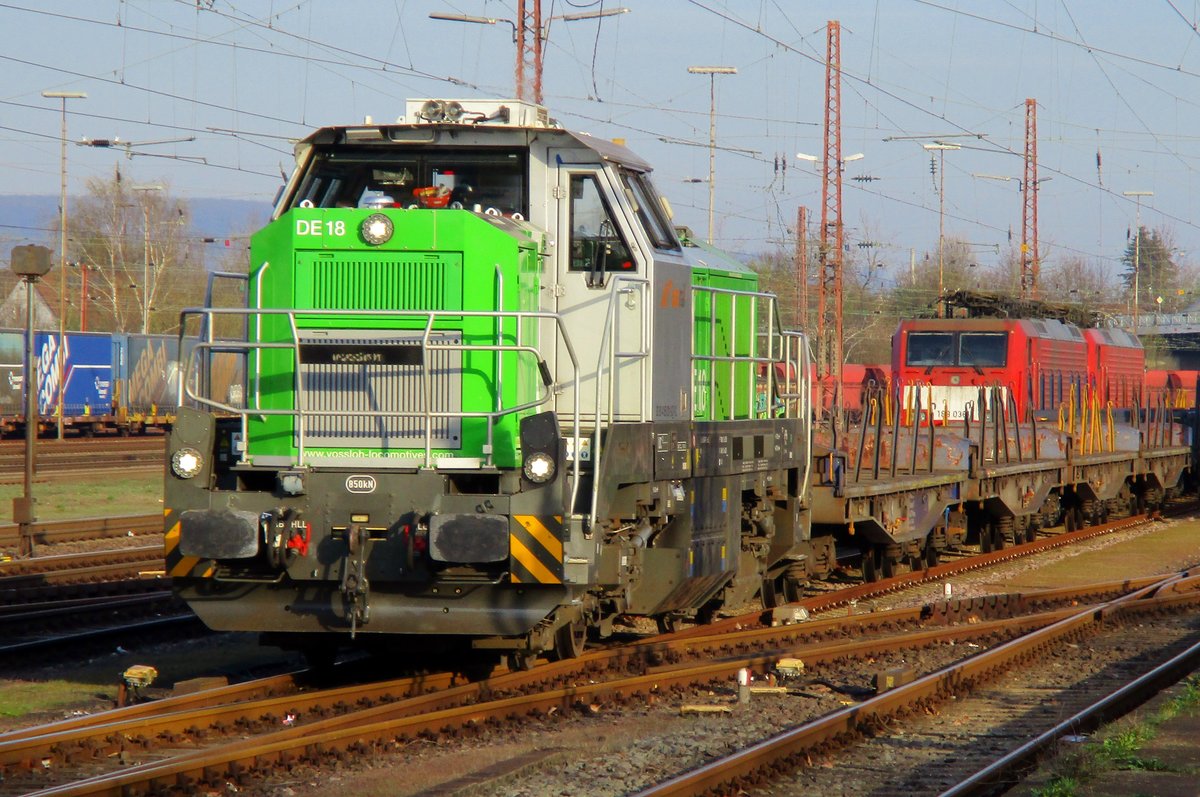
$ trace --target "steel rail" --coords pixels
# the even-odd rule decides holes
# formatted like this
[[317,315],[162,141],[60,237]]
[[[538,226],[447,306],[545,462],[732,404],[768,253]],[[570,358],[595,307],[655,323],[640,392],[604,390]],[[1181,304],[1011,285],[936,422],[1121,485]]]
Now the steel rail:
[[65,733],[80,729],[106,725],[130,727],[132,723],[147,717],[270,697],[286,691],[298,690],[309,673],[306,669],[198,691],[71,718],[64,720],[0,733],[0,749],[20,740]]
[[[875,632],[900,638],[906,625],[949,623],[952,618],[965,622],[1008,612],[1027,612],[1040,614],[1030,622],[1035,625],[1048,623],[1043,607],[1053,602],[1063,603],[1102,600],[1161,580],[1146,578],[1143,583],[1115,582],[1007,596],[986,596],[978,599],[950,601],[928,607],[892,610],[839,618],[832,618],[773,628],[751,628],[740,632],[689,638],[674,642],[659,636],[624,647],[590,654],[592,660],[609,659],[617,667],[664,671],[672,666],[662,664],[674,654],[694,656],[743,654],[751,645],[782,650],[801,650],[809,661],[845,655],[860,651],[878,652],[887,649],[887,640],[816,642],[839,628],[849,627],[859,637]],[[45,726],[39,734],[21,733],[22,736],[53,734],[56,746],[81,741],[97,731],[76,732],[103,724],[102,735],[134,729],[142,733],[166,731],[179,724],[178,705],[172,699],[159,703],[162,714],[173,714],[160,722],[157,718],[127,722],[127,714],[95,715],[95,721],[73,720],[69,726]],[[409,694],[444,689],[453,685],[453,674],[445,673],[412,679],[402,679],[370,689]],[[940,626],[935,632],[911,631],[898,646],[906,648],[947,638],[946,628]],[[231,717],[216,711],[208,718],[194,711],[185,721],[183,728],[206,721],[232,722]],[[0,736],[0,765],[11,765],[21,755],[3,744],[12,741],[12,736]],[[255,714],[268,714],[281,708],[265,702],[254,706]],[[968,635],[992,633],[992,625],[974,623]],[[560,664],[557,680],[582,674],[579,670],[563,672]],[[40,760],[48,751],[27,754]],[[594,662],[585,662],[584,670],[594,671]],[[511,683],[494,688],[513,689]],[[540,669],[534,673],[545,682]],[[439,708],[449,705],[438,700]],[[345,698],[339,691],[336,700]],[[289,708],[300,709],[299,703]]]
[[7,579],[31,576],[50,575],[60,571],[70,571],[81,570],[105,563],[122,563],[146,561],[153,558],[157,554],[161,563],[162,549],[160,545],[141,546],[66,553],[0,562],[0,585]]
[[103,639],[119,634],[126,635],[132,632],[140,632],[190,624],[200,625],[199,618],[190,613],[169,616],[105,627],[73,632],[19,642],[0,644],[0,659],[38,652],[62,645],[71,645]]
[[1018,774],[1031,768],[1043,754],[1065,735],[1090,731],[1129,712],[1200,666],[1200,643],[1197,643],[1140,677],[1111,693],[952,787],[942,792],[940,797],[967,797],[971,795],[999,794],[1008,791],[1019,779]]
[[[299,758],[315,760],[338,749],[368,754],[374,746],[484,723],[571,710],[599,699],[619,699],[714,683],[727,683],[740,668],[770,663],[797,650],[657,670],[618,681],[575,683],[562,687],[542,688],[521,697],[502,697],[517,686],[534,687],[537,677],[550,684],[555,671],[577,668],[579,660],[546,665],[531,672],[508,673],[484,683],[469,684],[395,704],[379,706],[350,714],[288,728],[254,739],[183,754],[172,759],[133,765],[123,770],[41,790],[42,796],[100,794],[131,796],[167,786],[189,791],[204,783],[239,782],[249,769],[275,763],[290,764]],[[1077,607],[1049,613],[1040,622],[1027,617],[1006,624],[1039,628],[1027,635],[1033,637],[1079,619]],[[1145,611],[1153,611],[1168,603],[1199,603],[1200,593],[1172,594],[1142,603]],[[1003,623],[972,625],[961,629],[961,634],[992,635],[1001,632]],[[922,630],[914,636],[914,645],[946,639],[946,629]],[[827,645],[824,654],[838,659],[846,655],[846,643]],[[442,708],[450,698],[462,700],[471,695],[484,702]],[[1111,603],[1085,613],[1092,623]],[[1145,588],[1131,595],[1144,597],[1152,593]],[[817,650],[809,647],[801,655],[810,658]],[[491,694],[501,695],[500,699],[485,700]],[[855,716],[867,703],[850,712]],[[860,645],[877,644],[879,640],[870,640]],[[432,709],[413,715],[417,708]],[[999,649],[1011,649],[1011,641]]]
[[[0,606],[0,628],[9,628],[11,633],[26,631],[32,625],[63,619],[79,624],[91,616],[107,612],[151,609],[174,602],[173,593],[167,589],[158,591],[122,596],[104,596],[66,600],[58,603],[48,602],[28,605]],[[183,607],[180,601],[175,608]]]
[[1044,648],[1093,629],[1141,600],[1143,606],[1155,608],[1174,603],[1200,603],[1200,592],[1176,593],[1153,597],[1158,592],[1172,592],[1168,588],[1186,579],[1195,590],[1197,577],[1190,573],[1175,575],[1096,607],[1088,607],[1052,624],[858,704],[818,719],[636,793],[633,797],[676,797],[701,795],[762,774],[790,769],[811,751],[840,739],[854,738],[867,730],[881,726],[893,714],[916,707],[925,707],[1001,674],[1015,664]]
[[[760,628],[706,638],[690,638],[673,645],[667,641],[644,640],[629,647],[641,652],[618,649],[601,653],[621,667],[642,666],[646,671],[665,672],[672,666],[658,666],[673,653],[687,652],[695,658],[716,651],[727,656],[752,644],[773,645],[778,649],[801,650],[810,663],[851,655],[868,655],[897,647],[905,650],[958,636],[988,636],[1003,627],[980,622],[949,634],[945,628],[904,632],[903,624],[946,623],[952,616],[964,621],[992,613],[1027,611],[1054,601],[1063,602],[1093,600],[1131,590],[1130,582],[1115,582],[1074,589],[1059,589],[1025,595],[1003,596],[951,602],[941,607],[894,610],[767,629]],[[410,694],[445,689],[453,685],[454,676],[447,673],[402,680],[371,686],[368,692],[341,691],[316,693],[302,700],[290,696],[246,706],[183,712],[173,699],[160,703],[162,717],[145,717],[144,711],[133,718],[119,711],[96,716],[95,721],[73,720],[69,726],[48,725],[36,733],[22,733],[20,738],[43,736],[28,746],[12,744],[14,736],[0,736],[0,766],[12,766],[24,761],[43,761],[64,753],[68,746],[124,734],[183,733],[192,728],[219,723],[234,724],[249,710],[255,717],[290,711],[305,713],[320,705],[357,697],[373,700],[383,693]],[[821,639],[839,626],[852,625],[858,637],[869,633],[886,633],[900,641],[892,643],[888,639],[853,642],[797,642],[799,636]],[[431,698],[435,702],[413,707],[416,711],[447,707],[457,702]],[[1026,622],[1036,627],[1052,621],[1044,612]],[[105,748],[104,741],[92,741],[89,750]],[[463,699],[474,699],[468,689]]]
[[[60,520],[40,521],[33,524],[32,531],[34,542],[38,544],[48,544],[128,536],[139,536],[163,532],[163,515],[159,513],[124,516],[74,518]],[[0,547],[16,544],[20,539],[20,527],[15,524],[2,524],[0,528]]]

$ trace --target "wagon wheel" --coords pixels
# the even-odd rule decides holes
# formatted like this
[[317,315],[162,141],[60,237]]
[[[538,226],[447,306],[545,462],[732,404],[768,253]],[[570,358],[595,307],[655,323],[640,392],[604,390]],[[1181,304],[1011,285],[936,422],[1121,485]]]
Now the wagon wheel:
[[994,524],[990,521],[985,521],[979,529],[979,534],[980,548],[982,553],[991,553],[994,549]]
[[764,577],[761,586],[760,593],[762,604],[765,609],[769,609],[774,608],[780,605],[779,597],[775,579],[768,577]]
[[931,535],[926,541],[922,553],[922,562],[925,569],[930,569],[937,566],[939,561],[939,553],[934,543]]
[[862,550],[861,558],[862,564],[861,566],[864,582],[875,582],[880,580],[884,577],[882,573],[882,554],[881,549],[877,546],[868,546]]
[[1074,508],[1068,507],[1064,512],[1063,524],[1066,532],[1073,532],[1079,530],[1079,521]]
[[782,578],[783,596],[784,603],[793,603],[801,600],[804,596],[803,592],[804,581],[786,575]]
[[892,578],[896,575],[897,571],[898,560],[890,556],[881,548],[879,548],[880,571],[883,578],[888,579]]
[[1034,516],[1030,516],[1029,521],[1025,529],[1024,536],[1024,541],[1027,543],[1033,543],[1036,539],[1038,530],[1038,524]]
[[559,661],[576,658],[581,655],[586,644],[587,632],[587,623],[581,619],[565,623],[556,632],[554,650],[555,659]]

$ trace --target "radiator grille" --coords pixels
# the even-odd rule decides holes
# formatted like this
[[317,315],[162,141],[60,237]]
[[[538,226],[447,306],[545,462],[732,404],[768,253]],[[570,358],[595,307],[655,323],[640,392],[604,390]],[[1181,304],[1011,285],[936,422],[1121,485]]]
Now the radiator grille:
[[311,265],[311,307],[315,309],[388,310],[414,310],[457,309],[461,303],[456,276],[462,265],[456,256],[439,254],[400,255],[395,259],[315,259]]
[[[302,409],[307,412],[322,411],[348,414],[305,417],[305,445],[313,447],[349,447],[378,449],[425,448],[424,402],[421,365],[318,363],[301,362],[301,375],[303,390]],[[461,351],[430,351],[429,360],[432,394],[431,409],[435,411],[457,411],[461,409]],[[331,330],[321,332],[308,330],[301,333],[301,345],[354,346],[420,346],[421,336],[412,334],[382,334],[378,331]],[[461,418],[434,417],[432,421],[432,447],[455,449],[461,447]],[[461,343],[460,333],[431,334],[430,344]],[[351,416],[347,413],[382,412],[417,412],[411,417]]]

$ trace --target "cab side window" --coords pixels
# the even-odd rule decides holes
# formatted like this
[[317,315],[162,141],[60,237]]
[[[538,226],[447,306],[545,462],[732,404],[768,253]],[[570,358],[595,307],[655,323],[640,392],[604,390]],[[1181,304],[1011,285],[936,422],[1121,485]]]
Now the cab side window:
[[613,272],[633,272],[636,267],[628,246],[613,218],[609,205],[605,200],[594,175],[572,175],[570,179],[570,271],[586,273],[589,287],[602,287],[605,282],[605,274]]
[[630,204],[637,215],[651,243],[656,249],[678,251],[680,246],[666,217],[662,203],[646,175],[621,169],[621,179]]

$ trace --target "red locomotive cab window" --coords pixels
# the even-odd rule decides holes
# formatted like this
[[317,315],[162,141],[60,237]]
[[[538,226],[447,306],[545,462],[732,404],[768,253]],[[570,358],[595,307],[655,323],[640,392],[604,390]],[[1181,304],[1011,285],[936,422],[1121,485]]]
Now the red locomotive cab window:
[[986,333],[964,332],[960,335],[959,357],[958,362],[963,366],[986,368],[998,368],[1007,366],[1007,354],[1008,334],[1004,332],[990,332]]
[[915,367],[946,366],[954,364],[954,334],[947,332],[910,332],[907,337],[906,365]]

